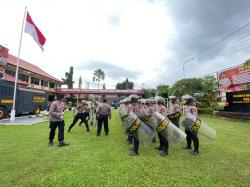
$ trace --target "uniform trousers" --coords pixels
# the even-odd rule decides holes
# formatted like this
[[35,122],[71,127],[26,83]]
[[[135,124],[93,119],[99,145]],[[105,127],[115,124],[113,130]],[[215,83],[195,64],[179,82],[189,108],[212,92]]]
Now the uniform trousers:
[[64,121],[58,121],[56,122],[50,121],[50,127],[49,125],[50,130],[49,139],[51,141],[53,141],[55,134],[56,129],[58,126],[58,140],[59,142],[64,140],[64,125],[65,127]]

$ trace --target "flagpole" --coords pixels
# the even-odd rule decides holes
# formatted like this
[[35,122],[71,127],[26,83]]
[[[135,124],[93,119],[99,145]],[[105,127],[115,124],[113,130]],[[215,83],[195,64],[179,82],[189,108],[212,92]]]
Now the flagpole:
[[15,111],[16,96],[17,84],[18,78],[19,62],[21,49],[22,39],[23,32],[25,20],[27,9],[27,7],[25,7],[24,15],[23,20],[21,33],[19,45],[18,55],[16,68],[15,81],[14,88],[13,103],[11,112],[11,116],[10,120],[13,121],[15,120],[15,116],[16,110]]

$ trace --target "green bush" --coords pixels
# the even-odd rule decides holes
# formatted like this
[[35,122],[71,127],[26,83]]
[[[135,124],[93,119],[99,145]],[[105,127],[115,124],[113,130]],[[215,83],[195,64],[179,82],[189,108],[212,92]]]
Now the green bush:
[[210,107],[210,102],[208,100],[204,99],[200,99],[199,101],[198,99],[197,106],[199,108],[206,108]]
[[204,114],[213,115],[213,109],[209,108],[198,108],[198,114]]
[[210,107],[215,111],[220,111],[218,110],[223,109],[223,106],[218,104],[219,103],[211,103],[211,106]]

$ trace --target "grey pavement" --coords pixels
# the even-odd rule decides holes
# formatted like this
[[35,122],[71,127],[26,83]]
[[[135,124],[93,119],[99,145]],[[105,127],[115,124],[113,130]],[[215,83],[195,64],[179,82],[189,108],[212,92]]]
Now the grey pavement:
[[48,121],[50,119],[46,116],[42,116],[44,117],[40,116],[28,115],[29,116],[16,117],[14,121],[11,121],[10,118],[5,119],[1,120],[0,121],[0,125],[31,125],[39,123]]

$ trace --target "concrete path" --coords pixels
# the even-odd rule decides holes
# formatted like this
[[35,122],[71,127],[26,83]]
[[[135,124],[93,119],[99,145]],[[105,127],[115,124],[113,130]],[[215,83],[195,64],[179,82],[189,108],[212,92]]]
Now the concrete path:
[[11,121],[9,118],[7,119],[0,120],[0,125],[31,125],[39,123],[48,121],[49,118],[46,116],[42,117],[38,117],[33,115],[27,115],[29,116],[16,117],[14,121]]

